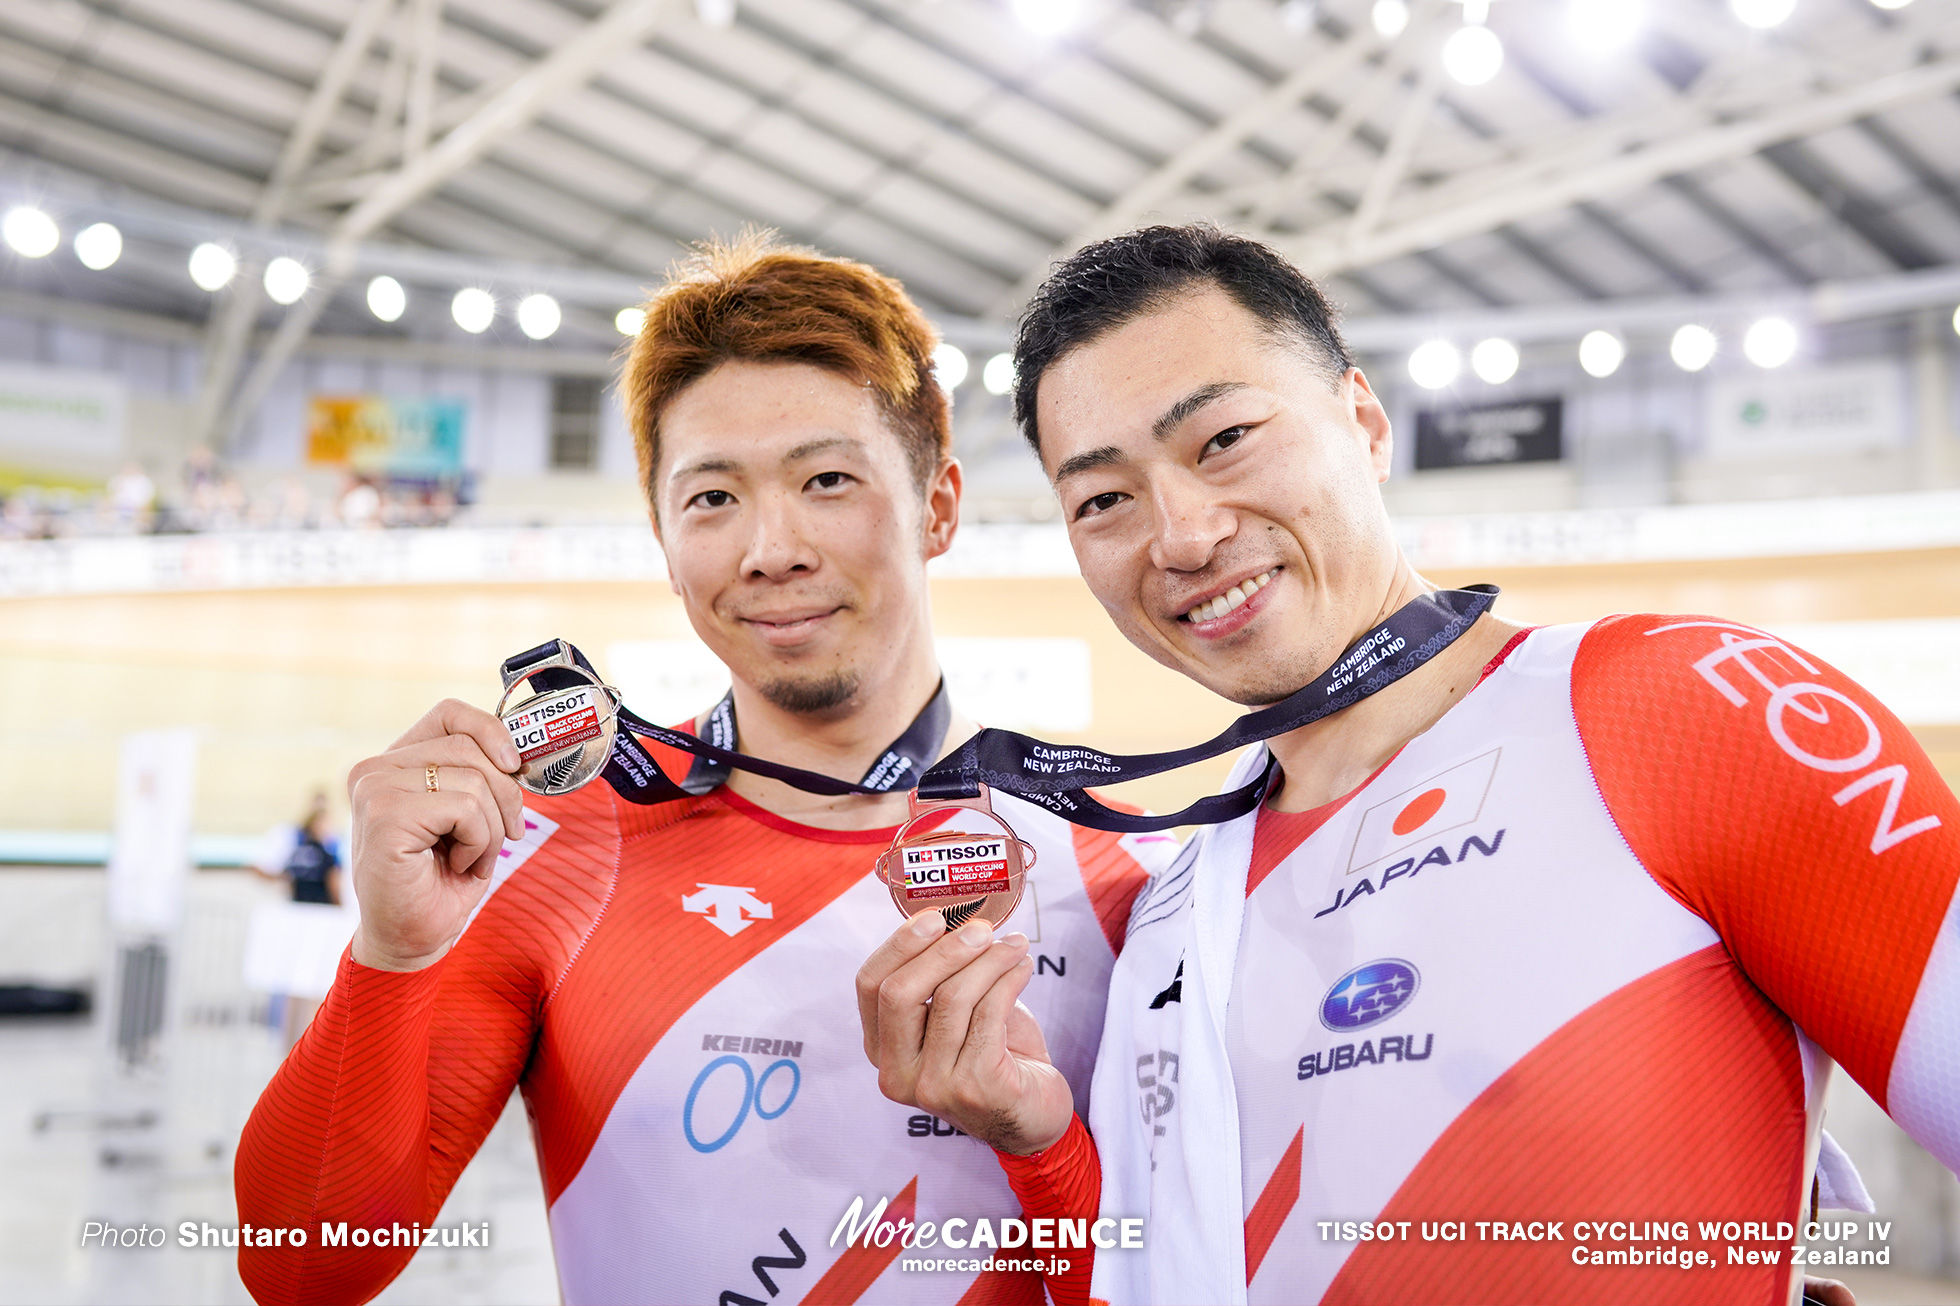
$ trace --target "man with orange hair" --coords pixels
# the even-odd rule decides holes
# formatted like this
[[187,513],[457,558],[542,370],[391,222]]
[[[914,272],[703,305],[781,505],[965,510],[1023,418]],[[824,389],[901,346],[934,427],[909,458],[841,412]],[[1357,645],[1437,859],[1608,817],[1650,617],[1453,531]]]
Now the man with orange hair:
[[[861,1053],[851,991],[858,960],[890,930],[892,902],[871,866],[907,814],[906,787],[975,728],[948,705],[933,649],[925,567],[956,531],[962,472],[950,455],[948,401],[930,372],[935,333],[898,285],[862,265],[753,241],[703,251],[652,299],[623,384],[655,530],[693,627],[731,670],[731,695],[686,727],[747,754],[881,791],[826,798],[648,743],[654,759],[690,796],[650,807],[626,802],[604,783],[548,800],[519,793],[516,750],[495,716],[449,700],[352,773],[353,878],[363,922],[316,1020],[262,1096],[242,1139],[236,1168],[243,1278],[260,1303],[363,1302],[399,1274],[515,1087],[524,1092],[542,1168],[562,1292],[567,1301],[670,1302],[1042,1300],[1037,1274],[976,1274],[982,1259],[955,1230],[1019,1211],[989,1149],[941,1121],[886,1101]],[[1134,892],[1172,841],[1084,832],[1031,805],[1009,798],[1013,828],[1038,852],[1015,932],[997,941],[984,919],[965,926],[1018,970],[1078,1105],[1084,1104],[1109,974]],[[954,1253],[837,1235],[856,1200],[897,1228],[943,1227]],[[950,1268],[906,1272],[900,1253]]]

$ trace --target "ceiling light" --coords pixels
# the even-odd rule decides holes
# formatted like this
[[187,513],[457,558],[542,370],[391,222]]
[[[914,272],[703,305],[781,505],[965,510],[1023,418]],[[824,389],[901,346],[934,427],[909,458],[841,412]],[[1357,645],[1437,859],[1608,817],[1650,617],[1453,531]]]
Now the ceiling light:
[[1391,41],[1407,28],[1410,18],[1409,5],[1403,0],[1377,0],[1370,12],[1371,22],[1378,35]]
[[1456,347],[1448,341],[1434,340],[1418,346],[1409,356],[1408,369],[1411,379],[1422,388],[1433,390],[1442,389],[1455,381],[1461,370],[1461,357]]
[[1489,82],[1502,67],[1504,60],[1503,45],[1495,33],[1485,26],[1463,26],[1451,35],[1443,45],[1442,58],[1445,69],[1454,80],[1466,86],[1478,86]]
[[98,222],[85,228],[76,235],[73,246],[77,259],[90,270],[104,270],[117,262],[123,250],[123,240],[119,229],[107,222]]
[[1706,368],[1713,359],[1718,349],[1718,341],[1713,331],[1697,323],[1681,326],[1674,334],[1670,343],[1670,356],[1677,366],[1688,372],[1698,372]]
[[562,323],[562,311],[557,301],[548,294],[536,293],[522,299],[517,306],[516,317],[519,327],[528,338],[541,341],[553,335]]
[[965,379],[969,371],[969,362],[964,352],[950,343],[940,343],[933,352],[933,369],[935,377],[943,389],[949,392],[958,387]]
[[1796,0],[1730,0],[1732,10],[1737,18],[1749,27],[1766,30],[1780,25],[1790,17],[1795,8]]
[[0,235],[8,246],[21,256],[34,259],[45,257],[58,245],[60,238],[59,230],[53,219],[41,210],[28,206],[19,206],[8,211],[0,225]]
[[457,291],[451,304],[452,317],[458,326],[472,334],[479,334],[488,329],[495,317],[496,307],[494,297],[487,291],[473,286]]
[[215,292],[222,289],[231,281],[237,270],[236,258],[230,251],[214,243],[207,242],[197,246],[191,253],[188,265],[190,276],[198,287],[208,292]]
[[1490,385],[1499,385],[1511,379],[1518,370],[1520,356],[1516,345],[1505,339],[1492,337],[1484,340],[1473,348],[1470,358],[1471,368],[1479,379]]
[[[1013,389],[1015,377],[1014,361],[1011,354],[1003,352],[989,358],[982,370],[982,385],[988,393],[998,396],[1006,395]],[[1956,328],[1960,330],[1960,310],[1956,310]]]
[[288,306],[303,297],[311,283],[310,273],[306,267],[293,258],[283,256],[272,259],[266,266],[263,277],[265,292],[276,303]]
[[1875,6],[1885,10],[1898,10],[1907,6],[1912,0],[1871,0]]
[[696,13],[699,20],[706,26],[719,29],[724,29],[732,26],[736,17],[737,5],[736,0],[695,0]]
[[1584,336],[1579,345],[1579,358],[1582,368],[1591,376],[1598,378],[1608,377],[1618,370],[1626,355],[1626,346],[1620,338],[1608,331],[1596,330]]
[[1625,47],[1637,36],[1642,25],[1642,7],[1638,0],[1570,0],[1567,12],[1567,28],[1575,43],[1590,54],[1607,54]]
[[1952,320],[1952,324],[1956,335],[1960,335],[1960,307],[1956,307]]
[[1011,0],[1011,10],[1018,21],[1026,28],[1038,35],[1051,38],[1063,35],[1077,26],[1082,19],[1083,0]]
[[405,311],[407,302],[405,291],[399,282],[386,274],[376,276],[369,282],[366,293],[366,302],[374,316],[385,323],[399,320]]
[[1751,324],[1744,338],[1743,351],[1749,361],[1761,368],[1772,369],[1782,366],[1794,356],[1798,345],[1798,336],[1795,328],[1788,320],[1778,317],[1768,317]]
[[638,307],[629,307],[621,309],[615,316],[614,323],[617,331],[623,336],[637,337],[643,328],[647,317],[645,309]]

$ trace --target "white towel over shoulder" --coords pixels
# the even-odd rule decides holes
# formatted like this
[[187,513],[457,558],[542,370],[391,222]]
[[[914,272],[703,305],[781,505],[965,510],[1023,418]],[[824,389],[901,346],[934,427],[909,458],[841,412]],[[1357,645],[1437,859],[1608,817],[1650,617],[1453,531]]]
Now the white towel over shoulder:
[[[1144,1249],[1098,1251],[1091,1291],[1116,1306],[1157,1302],[1206,1302],[1235,1306],[1245,1302],[1244,1219],[1237,1100],[1224,1038],[1226,1004],[1236,963],[1255,814],[1199,831],[1168,869],[1153,878],[1135,902],[1126,944],[1112,975],[1105,1027],[1093,1081],[1089,1124],[1099,1149],[1103,1169],[1102,1214],[1146,1219]],[[1248,750],[1236,763],[1226,788],[1235,788],[1256,777],[1268,762],[1264,745]]]

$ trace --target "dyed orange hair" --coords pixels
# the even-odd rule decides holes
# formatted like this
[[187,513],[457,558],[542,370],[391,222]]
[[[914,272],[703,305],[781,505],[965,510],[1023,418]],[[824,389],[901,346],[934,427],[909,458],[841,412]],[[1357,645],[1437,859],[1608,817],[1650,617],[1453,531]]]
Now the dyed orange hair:
[[731,244],[710,240],[673,268],[665,285],[645,305],[646,321],[630,349],[623,376],[624,407],[634,437],[642,485],[657,507],[653,478],[660,451],[660,419],[667,405],[687,386],[729,359],[803,362],[837,372],[873,390],[886,423],[901,442],[921,492],[951,452],[949,401],[932,373],[932,355],[939,335],[898,283],[864,264],[777,243],[771,233],[747,233]]

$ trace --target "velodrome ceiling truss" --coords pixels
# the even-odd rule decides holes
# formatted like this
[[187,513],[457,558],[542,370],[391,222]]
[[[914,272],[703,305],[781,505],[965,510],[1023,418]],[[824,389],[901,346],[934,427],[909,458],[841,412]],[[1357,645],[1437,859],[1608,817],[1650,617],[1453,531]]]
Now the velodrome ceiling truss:
[[366,316],[352,280],[375,247],[413,247],[498,266],[585,268],[592,294],[567,293],[564,344],[609,349],[618,287],[645,284],[692,240],[754,224],[889,268],[946,320],[1006,320],[1055,256],[1140,220],[1202,216],[1268,237],[1323,277],[1357,316],[1779,291],[1960,263],[1960,0],[1923,0],[1886,12],[1863,0],[1802,0],[1792,21],[1768,33],[1742,28],[1719,0],[1648,0],[1646,32],[1628,49],[1596,59],[1578,54],[1562,29],[1564,0],[1495,0],[1489,20],[1508,56],[1495,81],[1468,89],[1442,75],[1438,45],[1463,20],[1457,0],[1422,0],[1395,39],[1377,34],[1361,0],[1302,5],[1262,0],[1100,0],[1070,36],[1048,43],[1020,27],[1001,0],[738,0],[730,25],[709,25],[688,0],[11,0],[0,8],[0,179],[60,207],[165,205],[231,222],[245,264],[285,239],[315,261],[316,288],[294,308],[276,309],[246,274],[218,297],[194,290],[170,241],[138,239],[111,273],[37,272],[46,290],[131,303],[200,322],[209,347],[199,418],[217,432],[255,402],[276,366],[309,331],[443,333],[442,315],[425,311],[388,328]]

